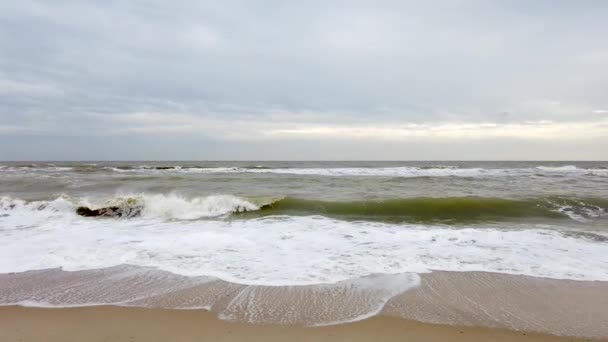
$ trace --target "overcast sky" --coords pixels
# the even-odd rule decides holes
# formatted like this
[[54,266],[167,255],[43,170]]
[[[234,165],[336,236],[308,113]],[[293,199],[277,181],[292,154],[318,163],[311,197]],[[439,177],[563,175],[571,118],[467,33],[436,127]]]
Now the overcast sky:
[[0,1],[0,160],[245,159],[554,159],[608,159],[608,1],[263,1],[136,1],[35,1]]

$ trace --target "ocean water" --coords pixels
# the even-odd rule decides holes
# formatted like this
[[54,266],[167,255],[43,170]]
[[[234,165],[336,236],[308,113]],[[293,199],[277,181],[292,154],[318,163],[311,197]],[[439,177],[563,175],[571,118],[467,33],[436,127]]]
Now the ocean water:
[[[367,316],[379,311],[389,298],[420,283],[418,275],[436,271],[479,271],[581,281],[608,281],[608,162],[178,162],[149,162],[0,162],[0,274],[52,269],[68,271],[95,271],[124,267],[154,270],[202,284],[216,279],[241,286],[274,287],[320,286],[326,289],[368,290],[376,295],[366,299],[367,309],[313,323],[321,324]],[[3,304],[23,303],[69,305],[84,303],[59,300],[56,293],[42,295],[35,290],[31,294],[22,292],[0,299]],[[76,213],[82,206],[89,209],[112,208],[105,216],[85,217]],[[232,308],[249,305],[243,298],[254,298],[244,293]],[[235,311],[226,310],[224,316],[238,316]]]
[[[186,162],[6,163],[0,165],[0,273],[59,267],[68,270],[94,269],[125,264],[153,267],[189,276],[211,276],[238,283],[264,285],[286,285],[330,283],[367,275],[433,271],[488,271],[580,280],[608,280],[608,164],[604,162],[551,163],[545,162]],[[75,212],[80,205],[94,209],[112,206],[122,209],[135,209],[120,217],[81,217]]]

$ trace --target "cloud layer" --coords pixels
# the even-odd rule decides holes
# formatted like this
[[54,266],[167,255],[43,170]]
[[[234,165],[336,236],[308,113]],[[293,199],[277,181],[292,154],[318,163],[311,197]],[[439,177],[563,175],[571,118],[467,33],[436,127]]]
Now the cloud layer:
[[[604,42],[608,32],[608,4],[604,1],[451,1],[412,2],[404,1],[309,1],[305,2],[261,1],[185,1],[174,4],[164,1],[38,1],[0,2],[0,144],[0,159],[90,159],[92,148],[106,159],[567,159],[608,159],[608,45]],[[416,144],[441,149],[442,153],[415,153],[404,147]],[[129,144],[128,151],[113,148],[118,141]],[[348,146],[359,153],[347,153],[339,146]]]

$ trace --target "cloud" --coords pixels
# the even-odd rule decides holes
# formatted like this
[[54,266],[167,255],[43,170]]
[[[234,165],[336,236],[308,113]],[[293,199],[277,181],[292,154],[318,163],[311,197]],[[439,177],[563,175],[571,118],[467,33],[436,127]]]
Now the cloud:
[[269,130],[264,133],[273,136],[293,137],[294,136],[316,138],[361,138],[379,140],[405,140],[414,138],[437,139],[468,139],[483,140],[495,138],[510,138],[540,140],[563,139],[570,140],[595,138],[608,136],[608,121],[581,123],[556,123],[548,121],[538,122],[510,123],[509,124],[488,122],[482,123],[448,123],[414,124],[372,127],[367,126],[361,127],[337,126],[331,127],[323,126],[289,129]]
[[0,95],[7,96],[55,96],[60,95],[64,92],[61,89],[54,85],[46,83],[39,83],[35,81],[24,81],[5,79],[0,78]]
[[[437,2],[391,1],[312,1],[292,3],[271,0],[252,3],[241,1],[188,1],[172,3],[157,0],[120,2],[94,1],[88,2],[26,0],[0,3],[0,126],[4,135],[25,137],[98,136],[198,135],[219,141],[280,140],[288,144],[295,139],[344,139],[373,140],[424,137],[428,139],[549,139],[573,141],[574,137],[599,139],[601,122],[596,114],[604,114],[608,77],[608,50],[606,45],[608,5],[602,2],[568,3]],[[579,133],[568,135],[567,126]],[[132,145],[143,151],[148,145]],[[543,126],[529,123],[552,122]]]

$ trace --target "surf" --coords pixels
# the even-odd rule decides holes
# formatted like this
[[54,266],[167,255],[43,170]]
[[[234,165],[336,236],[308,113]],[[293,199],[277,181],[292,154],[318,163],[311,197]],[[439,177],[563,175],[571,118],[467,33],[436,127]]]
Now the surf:
[[517,200],[496,198],[470,197],[454,197],[434,198],[428,197],[354,201],[332,201],[314,200],[286,197],[261,206],[259,211],[249,215],[319,215],[354,220],[376,220],[390,222],[410,221],[415,222],[427,222],[442,221],[446,223],[454,223],[484,221],[498,221],[511,219],[526,218],[571,219],[575,221],[582,222],[599,218],[605,215],[608,208],[608,201],[600,199],[585,199],[562,197],[553,197]]
[[364,200],[336,201],[279,196],[257,197],[246,197],[224,194],[188,197],[173,193],[168,194],[142,194],[122,195],[106,199],[77,198],[64,196],[51,200],[28,201],[6,197],[0,198],[0,212],[7,216],[24,215],[45,216],[78,214],[79,216],[124,219],[192,220],[213,218],[238,219],[247,219],[274,216],[304,216],[317,215],[351,221],[362,220],[394,223],[407,222],[454,224],[484,222],[521,221],[526,219],[567,220],[579,223],[592,223],[607,216],[608,210],[608,200],[597,198],[584,198],[557,196],[521,199],[512,199],[477,197],[422,197],[373,200]]
[[10,225],[10,218],[0,218],[0,273],[59,268],[69,271],[98,269],[122,265],[130,265],[155,268],[190,277],[199,276],[212,277],[239,284],[272,286],[326,284],[374,274],[425,273],[435,270],[452,271],[482,271],[576,280],[608,280],[606,233],[598,232],[593,236],[572,234],[573,229],[549,226],[526,226],[481,224],[473,226],[450,226],[431,224],[397,224],[361,221],[347,221],[318,216],[276,216],[244,220],[213,219],[190,221],[165,221],[142,219],[97,219],[81,218],[74,214],[68,217],[62,216]]

